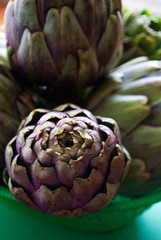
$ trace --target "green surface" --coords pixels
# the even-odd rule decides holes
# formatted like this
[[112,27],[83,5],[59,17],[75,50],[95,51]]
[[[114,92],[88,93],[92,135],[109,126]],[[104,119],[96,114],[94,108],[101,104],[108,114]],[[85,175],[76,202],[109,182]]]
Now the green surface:
[[[70,228],[71,224],[68,218],[63,218],[62,222],[63,221],[67,223],[68,228],[61,227],[56,224],[60,224],[60,222],[57,222],[57,217],[39,212],[26,207],[16,201],[10,193],[7,188],[1,186],[0,191],[0,212],[1,216],[0,233],[0,240],[10,240],[14,239],[19,240],[23,239],[24,240],[37,240],[35,239],[44,240],[52,239],[57,240],[62,240],[70,237],[70,240],[82,240],[92,239],[94,240],[99,238],[99,240],[105,239],[112,240],[128,240],[130,235],[130,240],[161,240],[161,202],[153,205],[141,215],[128,223],[126,226],[114,231],[112,231],[105,233],[90,233],[73,230]],[[129,199],[121,199],[121,203],[120,198],[109,207],[109,210],[104,212],[112,214],[107,216],[103,215],[104,223],[102,224],[107,224],[106,221],[111,224],[111,222],[115,223],[114,218],[116,221],[116,225],[119,220],[123,222],[125,218],[127,220],[128,212],[131,216],[130,208],[132,210],[138,209],[143,205],[147,205],[151,202],[155,200],[161,200],[161,191],[157,192],[143,198],[131,200]],[[100,217],[101,210],[99,212],[91,216],[94,216],[94,220],[90,215],[87,218],[89,224],[85,223],[81,220],[74,220],[77,218],[72,218],[73,224],[87,224],[88,227],[92,223],[89,221],[93,221],[91,226],[97,232],[100,227],[98,223],[99,223],[100,218],[97,219],[98,215]],[[117,219],[114,217],[119,214]],[[113,228],[117,228],[114,225]]]
[[131,221],[138,215],[140,214],[148,208],[154,203],[161,201],[161,190],[156,191],[151,194],[139,198],[133,199],[127,198],[119,196],[110,204],[108,206],[97,212],[80,217],[69,218],[65,217],[61,217],[50,214],[46,214],[42,212],[34,210],[25,206],[21,204],[17,201],[6,187],[0,186],[0,202],[11,209],[14,209],[17,213],[21,213],[34,219],[37,219],[49,224],[53,224],[53,226],[58,225],[69,229],[78,230],[84,231],[82,232],[101,233],[118,229],[123,226],[124,226]]
[[97,239],[101,240],[105,239],[112,240],[128,240],[126,239],[135,240],[161,240],[161,203],[156,204],[144,213],[144,214],[133,221],[126,227],[116,231],[102,234],[101,233],[97,234],[83,233],[78,231],[70,230],[53,225],[31,217],[26,215],[8,207],[4,204],[0,203],[1,222],[0,227],[0,239],[3,240],[22,240],[20,239],[27,240],[38,240],[36,239],[43,240],[62,240],[67,238],[71,240],[86,240],[90,239],[94,240]]

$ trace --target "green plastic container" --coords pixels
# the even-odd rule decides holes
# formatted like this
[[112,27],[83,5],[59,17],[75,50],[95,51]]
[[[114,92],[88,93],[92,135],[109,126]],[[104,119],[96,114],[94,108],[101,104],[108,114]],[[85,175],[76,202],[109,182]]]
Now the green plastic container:
[[44,222],[47,222],[71,229],[73,229],[88,232],[106,232],[120,228],[126,225],[137,216],[142,213],[147,209],[153,204],[157,202],[161,201],[161,190],[155,192],[149,195],[143,197],[132,199],[119,196],[108,206],[101,210],[95,213],[80,217],[69,218],[65,217],[61,217],[37,211],[29,208],[23,205],[17,201],[6,187],[0,186],[0,201],[9,207],[13,209],[26,215],[30,215],[34,218],[38,218]]

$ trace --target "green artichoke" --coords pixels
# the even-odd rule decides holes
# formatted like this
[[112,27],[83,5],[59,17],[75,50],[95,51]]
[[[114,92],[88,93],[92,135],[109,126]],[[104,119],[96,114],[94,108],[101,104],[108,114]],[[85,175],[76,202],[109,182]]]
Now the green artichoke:
[[60,105],[56,110],[35,109],[29,115],[23,122],[18,133],[9,143],[6,148],[5,156],[7,169],[9,177],[8,184],[13,195],[22,203],[32,208],[57,215],[70,217],[83,215],[97,211],[106,206],[117,194],[122,180],[128,168],[130,162],[128,154],[121,144],[119,129],[115,121],[109,118],[94,117],[88,110],[79,108],[78,106],[72,104]]
[[43,86],[49,86],[55,89],[61,89],[61,91],[69,89],[80,89],[91,84],[111,70],[117,64],[122,44],[122,20],[121,13],[121,0],[64,0],[66,1],[58,0],[44,0],[40,1],[32,0],[10,0],[5,13],[5,24],[7,37],[8,53],[11,66],[16,73],[23,77],[23,81],[30,82]]
[[34,107],[31,101],[29,96],[23,92],[22,91],[16,82],[11,73],[9,69],[1,63],[0,64],[0,171],[5,165],[4,154],[5,148],[9,140],[14,136],[15,136],[17,129],[21,121]]
[[124,33],[124,52],[122,60],[122,62],[125,62],[136,57],[143,56],[147,56],[152,60],[156,59],[157,60],[161,60],[161,18],[153,15],[149,11],[145,10],[144,10],[140,12],[135,12],[129,9],[124,9],[123,11]]
[[122,185],[120,192],[123,194],[130,196],[140,196],[151,192],[161,187],[161,70],[161,61],[144,61],[144,58],[138,58],[127,63],[114,70],[101,86],[94,90],[89,98],[88,107],[95,114],[112,117],[118,124],[120,128],[123,143],[129,152],[132,158],[132,163],[129,171]]

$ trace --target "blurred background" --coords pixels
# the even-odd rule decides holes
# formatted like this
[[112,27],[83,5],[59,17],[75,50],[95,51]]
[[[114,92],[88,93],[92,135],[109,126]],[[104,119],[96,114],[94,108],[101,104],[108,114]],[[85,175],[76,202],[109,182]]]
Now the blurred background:
[[147,8],[148,9],[152,12],[157,15],[161,15],[161,0],[122,0],[123,7],[124,6],[129,7],[135,9],[135,10],[139,10]]
[[2,25],[3,21],[4,12],[6,5],[8,1],[9,0],[0,0],[0,25]]

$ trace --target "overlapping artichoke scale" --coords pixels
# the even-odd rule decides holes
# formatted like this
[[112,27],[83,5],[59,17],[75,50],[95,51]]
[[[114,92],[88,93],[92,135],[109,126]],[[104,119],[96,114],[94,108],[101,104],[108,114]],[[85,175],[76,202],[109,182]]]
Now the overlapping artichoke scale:
[[120,139],[118,126],[114,120],[100,117],[96,118],[86,109],[82,109],[71,104],[64,107],[60,105],[61,112],[57,110],[50,111],[43,109],[39,109],[32,111],[22,124],[22,128],[18,132],[17,136],[10,141],[6,148],[6,163],[9,176],[9,187],[14,196],[21,202],[31,207],[46,212],[66,216],[72,216],[83,215],[100,209],[106,206],[116,196],[125,173],[128,163],[128,157],[122,147]]
[[[108,87],[105,82],[99,89],[95,89],[94,94],[89,101],[89,105],[93,110],[94,114],[97,114],[111,117],[116,120],[120,128],[123,143],[130,153],[132,157],[132,161],[131,166],[121,186],[120,193],[127,196],[136,197],[155,191],[161,187],[161,110],[161,77],[160,73],[161,67],[161,62],[156,60],[150,61],[145,58],[136,58],[115,69],[110,76],[110,80],[112,79],[111,85]],[[117,89],[113,83],[118,82],[118,87]],[[95,100],[98,95],[98,102]]]
[[144,123],[139,126],[131,133],[124,139],[124,143],[127,148],[131,153],[132,156],[136,159],[141,159],[145,160],[146,159],[145,165],[146,169],[145,171],[149,173],[149,174],[153,176],[152,178],[160,177],[161,171],[160,159],[161,151],[161,127],[159,126],[145,125]]
[[30,97],[18,84],[15,79],[12,73],[12,72],[8,66],[1,62],[0,63],[0,172],[5,166],[4,154],[6,145],[11,138],[16,134],[17,130],[18,127],[21,121],[34,107],[34,106]]
[[153,116],[151,121],[151,115],[149,121],[148,117],[143,123],[136,127],[134,131],[127,135],[123,142],[132,155],[132,163],[128,173],[121,187],[121,194],[128,196],[135,197],[141,196],[141,195],[150,193],[158,189],[160,189],[161,185],[161,162],[160,158],[161,154],[161,129],[160,125],[155,124],[155,118],[153,122]]
[[161,40],[161,18],[153,15],[149,11],[145,10],[144,10],[140,12],[130,11],[132,10],[124,8],[123,11],[124,33],[124,54],[122,60],[122,62],[126,62],[129,60],[139,56],[148,56],[150,60],[151,59],[156,59],[160,60],[161,58],[160,50]]
[[122,34],[121,5],[120,0],[115,1],[95,0],[83,1],[85,0],[69,1],[43,1],[27,0],[23,1],[18,0],[14,1],[10,1],[6,9],[5,20],[9,60],[14,70],[19,76],[23,76],[25,81],[29,81],[38,85],[52,86],[53,89],[63,87],[73,89],[80,89],[93,83],[100,77],[108,72],[117,64],[122,42]]
[[[124,165],[124,156],[122,152],[122,158],[117,157],[113,159],[111,167],[110,174],[106,183],[106,187],[107,189],[99,193],[100,189],[105,181],[104,176],[100,170],[93,168],[88,178],[75,178],[73,182],[73,186],[70,191],[66,187],[62,187],[58,181],[56,187],[56,176],[54,180],[55,172],[53,175],[53,168],[46,168],[46,174],[44,169],[40,165],[36,160],[34,164],[38,165],[40,172],[37,172],[37,177],[34,170],[34,177],[40,178],[41,176],[41,181],[38,189],[33,189],[33,185],[29,182],[29,178],[27,177],[26,168],[21,166],[16,165],[16,160],[13,160],[11,168],[12,168],[11,179],[10,177],[9,186],[11,191],[18,200],[24,204],[33,208],[50,213],[53,213],[59,215],[62,210],[66,210],[65,216],[69,216],[78,215],[77,211],[83,215],[91,212],[96,211],[104,207],[114,198],[118,191],[123,173]],[[50,184],[54,183],[55,190],[50,190],[49,181]],[[100,157],[99,161],[102,161]],[[119,170],[121,166],[122,170]],[[42,177],[44,176],[44,182]],[[21,178],[23,177],[23,183]]]

